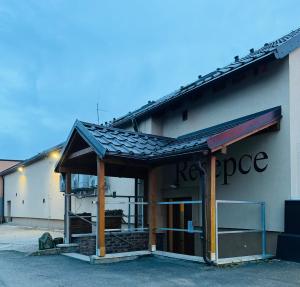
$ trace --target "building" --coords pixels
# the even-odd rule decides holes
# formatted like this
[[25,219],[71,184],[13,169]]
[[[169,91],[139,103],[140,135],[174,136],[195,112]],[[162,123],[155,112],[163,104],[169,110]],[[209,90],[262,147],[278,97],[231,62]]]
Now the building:
[[[18,225],[43,228],[56,229],[64,229],[64,193],[63,195],[64,186],[59,174],[54,172],[55,165],[57,164],[63,144],[60,144],[41,152],[26,160],[22,161],[14,161],[2,160],[0,163],[0,179],[2,183],[0,188],[1,212],[1,223],[5,221]],[[72,198],[73,210],[79,214],[88,207],[92,210],[94,216],[97,208],[93,202],[96,199],[94,193],[96,181],[95,176],[90,176],[73,174],[72,179],[72,190],[77,195]],[[126,199],[132,195],[134,190],[134,181],[106,178],[106,195],[127,195]],[[123,208],[124,214],[128,214],[128,204],[122,205],[114,204],[114,209]],[[117,201],[113,197],[112,201]]]
[[4,195],[3,203],[5,220],[9,222],[11,221],[15,224],[24,226],[39,227],[59,229],[63,229],[64,209],[64,202],[63,195],[60,191],[60,175],[54,172],[54,168],[60,155],[63,144],[60,144],[42,152],[9,168],[4,170],[0,174],[3,179]]
[[[63,176],[66,184],[65,209],[66,218],[65,242],[77,242],[87,247],[88,240],[90,249],[80,251],[89,255],[94,254],[105,258],[106,254],[124,251],[142,250],[168,256],[180,254],[196,261],[202,257],[207,261],[218,263],[264,258],[275,254],[278,234],[284,231],[284,200],[300,198],[299,170],[300,166],[300,131],[298,127],[300,112],[300,48],[300,28],[273,42],[267,43],[260,49],[252,50],[244,57],[235,57],[233,62],[208,74],[164,97],[118,119],[105,126],[76,121],[71,131],[56,168]],[[106,225],[108,218],[105,214],[108,200],[105,196],[105,176],[131,178],[139,181],[135,201],[135,226],[124,230],[110,231]],[[69,216],[72,212],[71,201],[71,177],[74,173],[98,175],[95,231],[74,234]],[[85,212],[92,213],[87,206]]]
[[[4,221],[4,198],[3,179],[1,175],[0,178],[0,223],[3,223]],[[19,163],[21,161],[19,160],[13,160],[1,159],[0,162],[0,173],[5,170]]]

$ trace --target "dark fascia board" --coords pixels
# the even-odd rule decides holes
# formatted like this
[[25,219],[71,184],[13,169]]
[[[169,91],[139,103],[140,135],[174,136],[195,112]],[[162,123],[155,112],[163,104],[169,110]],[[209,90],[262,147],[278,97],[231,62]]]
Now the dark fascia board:
[[45,158],[50,153],[57,150],[62,150],[64,143],[62,143],[43,151],[28,159],[21,161],[15,165],[5,170],[0,173],[0,176],[5,176],[9,174],[13,173],[20,167],[25,167],[30,165]]
[[93,150],[101,159],[103,158],[106,152],[106,149],[102,146],[100,144],[90,133],[90,131],[83,125],[81,121],[77,120],[76,120],[66,141],[66,143],[63,150],[62,151],[62,155],[55,168],[55,172],[59,172],[59,168],[63,163],[66,158],[66,156],[70,147],[71,140],[76,132],[80,135]]
[[281,106],[279,106],[270,111],[265,114],[259,116],[236,126],[225,131],[210,137],[207,140],[207,144],[211,151],[213,152],[220,149],[224,146],[231,144],[233,142],[238,141],[242,138],[258,132],[259,130],[264,129],[270,125],[275,124],[279,122],[282,116],[281,111]]
[[78,121],[76,128],[78,132],[82,137],[91,147],[102,160],[105,155],[106,151],[106,150],[95,138],[95,137],[91,135],[90,131],[86,128],[82,122]]
[[1,160],[0,158],[0,162],[6,161],[7,162],[21,162],[25,160],[15,159],[6,159],[2,158]]

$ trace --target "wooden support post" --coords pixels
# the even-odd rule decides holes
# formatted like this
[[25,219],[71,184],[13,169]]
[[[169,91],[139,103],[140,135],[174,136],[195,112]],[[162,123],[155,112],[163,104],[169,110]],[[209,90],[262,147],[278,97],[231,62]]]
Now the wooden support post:
[[208,193],[208,206],[207,210],[208,216],[207,214],[208,220],[208,248],[210,255],[210,260],[215,260],[216,256],[216,158],[213,154],[211,157],[210,164],[210,181]]
[[[183,203],[179,204],[180,221],[180,229],[184,229],[185,227],[185,222],[184,213],[185,207]],[[180,236],[179,234],[180,240],[180,252],[183,254],[185,250],[185,234],[184,232],[180,232]]]
[[[168,206],[168,226],[169,228],[173,228],[174,227],[173,220],[173,205],[171,204],[169,205]],[[170,230],[168,232],[168,240],[169,248],[169,252],[173,252],[174,247],[174,241],[173,243],[174,238],[173,236],[173,232],[174,231]],[[173,200],[171,199],[168,201],[172,202]]]
[[98,190],[97,211],[97,236],[96,240],[97,242],[96,255],[99,256],[103,257],[106,255],[105,244],[105,165],[103,161],[99,158],[97,158],[97,166],[98,186]]
[[148,198],[149,202],[149,210],[148,214],[149,230],[149,250],[152,251],[156,251],[156,238],[157,210],[157,203],[156,205],[157,199],[157,173],[156,169],[152,169],[149,171],[148,178],[149,190],[148,188],[149,196]]
[[69,244],[71,241],[71,224],[70,220],[71,204],[71,191],[72,193],[71,186],[71,173],[69,172],[68,171],[65,175],[65,214],[64,219],[65,217],[64,233],[65,239],[65,243]]

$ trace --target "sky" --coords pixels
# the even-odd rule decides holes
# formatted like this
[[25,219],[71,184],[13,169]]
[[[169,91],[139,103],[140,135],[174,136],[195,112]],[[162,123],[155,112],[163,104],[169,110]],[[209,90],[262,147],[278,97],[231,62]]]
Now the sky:
[[251,48],[257,48],[299,27],[300,1],[264,0],[239,1],[227,0],[150,0],[113,0],[107,1],[43,0],[0,0],[0,158],[13,159],[26,159],[50,147],[65,141],[76,119],[97,123],[97,102],[99,106],[100,123],[123,115],[145,104],[150,100],[155,100],[197,79],[197,75],[203,75],[232,61],[235,55],[245,56]]

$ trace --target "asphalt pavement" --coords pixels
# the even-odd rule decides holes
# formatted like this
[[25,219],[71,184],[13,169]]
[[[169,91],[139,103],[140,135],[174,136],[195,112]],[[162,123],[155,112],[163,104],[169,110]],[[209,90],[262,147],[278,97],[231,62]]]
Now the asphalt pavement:
[[272,286],[300,286],[300,264],[275,260],[271,261],[255,263],[249,263],[227,267],[210,267],[202,264],[173,259],[168,259],[160,257],[154,257],[150,256],[131,261],[108,264],[94,265],[60,255],[44,256],[29,256],[24,253],[15,251],[0,251],[0,287],[34,287],[38,286],[49,287],[70,286],[74,287],[93,286],[101,287],[152,286],[226,286],[261,286],[265,287]]

